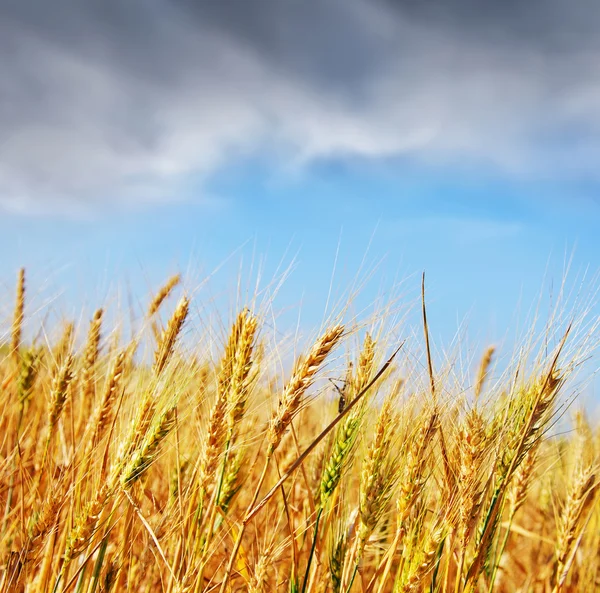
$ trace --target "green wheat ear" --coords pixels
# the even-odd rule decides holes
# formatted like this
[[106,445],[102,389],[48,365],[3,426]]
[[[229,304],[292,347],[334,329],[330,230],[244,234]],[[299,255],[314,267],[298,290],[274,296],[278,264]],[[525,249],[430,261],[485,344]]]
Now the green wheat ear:
[[320,486],[320,504],[324,508],[334,492],[341,479],[345,463],[349,458],[353,450],[356,443],[363,415],[362,410],[357,413],[350,413],[345,420],[337,433],[330,456],[325,465]]

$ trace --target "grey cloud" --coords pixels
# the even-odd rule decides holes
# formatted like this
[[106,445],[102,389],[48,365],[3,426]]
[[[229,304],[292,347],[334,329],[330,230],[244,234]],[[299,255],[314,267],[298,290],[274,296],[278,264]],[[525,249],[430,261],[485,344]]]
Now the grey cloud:
[[596,34],[600,20],[600,10],[595,0],[574,0],[567,2],[560,0],[507,0],[501,3],[494,0],[382,0],[400,15],[418,22],[425,22],[430,26],[464,38],[478,39],[490,46],[507,44],[534,51],[563,53],[598,47],[600,41]]
[[510,176],[559,180],[584,177],[600,181],[597,164],[600,144],[600,51],[593,28],[600,23],[600,8],[590,0],[554,1],[533,0],[529,3],[464,0],[372,0],[324,0],[320,2],[265,0],[219,2],[184,0],[57,0],[53,2],[0,0],[0,185],[0,208],[29,212],[52,208],[84,210],[106,201],[138,203],[175,199],[185,194],[186,178],[205,179],[232,160],[258,150],[277,155],[279,167],[303,165],[317,158],[351,155],[375,158],[408,154],[425,163],[471,167],[490,166]]
[[197,2],[193,0],[176,0],[176,4],[199,23],[208,22],[215,28],[257,54],[273,67],[290,76],[298,76],[354,96],[360,89],[361,85],[381,72],[395,44],[394,35],[395,27],[384,27],[376,9],[361,2],[340,0],[325,0],[318,2],[263,0],[248,2],[241,0],[232,0],[228,2]]

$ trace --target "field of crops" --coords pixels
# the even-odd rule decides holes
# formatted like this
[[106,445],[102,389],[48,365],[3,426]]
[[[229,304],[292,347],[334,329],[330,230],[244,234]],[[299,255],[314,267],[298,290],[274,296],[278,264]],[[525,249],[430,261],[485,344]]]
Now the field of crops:
[[578,370],[593,353],[599,338],[595,320],[582,311],[552,313],[542,334],[532,333],[512,354],[485,348],[471,366],[431,353],[424,297],[420,327],[390,329],[384,314],[364,321],[342,312],[301,342],[279,340],[263,308],[248,302],[231,317],[212,324],[202,320],[202,305],[181,287],[177,276],[149,298],[136,334],[126,340],[118,324],[110,328],[107,313],[99,308],[87,321],[25,332],[28,302],[24,270],[19,275],[11,318],[0,356],[0,592],[251,592],[344,593],[425,592],[438,593],[591,592],[600,590],[600,431],[571,403],[580,387]]

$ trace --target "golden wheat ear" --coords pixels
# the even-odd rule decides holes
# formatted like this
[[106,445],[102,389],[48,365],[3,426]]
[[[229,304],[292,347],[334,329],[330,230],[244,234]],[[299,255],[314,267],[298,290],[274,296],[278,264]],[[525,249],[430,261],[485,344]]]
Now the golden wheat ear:
[[291,377],[284,390],[278,403],[277,407],[272,416],[268,432],[269,450],[271,455],[279,445],[283,435],[290,423],[301,407],[303,395],[312,384],[319,369],[331,351],[340,340],[344,332],[343,326],[337,325],[328,329],[315,343],[306,357],[298,360]]
[[54,432],[57,423],[61,415],[68,397],[70,383],[73,377],[73,365],[74,361],[73,357],[70,353],[57,369],[53,381],[51,393],[50,404],[48,415],[48,432],[47,441],[50,441]]
[[10,349],[14,362],[18,365],[19,360],[23,329],[25,302],[25,269],[21,268],[18,273],[17,279],[16,296],[11,332],[11,345]]
[[562,512],[559,518],[556,552],[556,582],[554,591],[558,593],[562,591],[568,576],[577,548],[580,543],[580,536],[585,526],[600,492],[600,482],[598,468],[578,463],[572,477],[566,500],[563,505]]
[[154,371],[157,376],[162,372],[169,361],[174,351],[176,341],[182,329],[189,312],[189,300],[184,295],[179,302],[173,314],[168,323],[167,327],[163,332],[158,343],[155,353],[154,366]]
[[476,402],[480,396],[488,376],[494,354],[496,350],[495,346],[489,346],[484,353],[480,363],[474,389],[475,398]]
[[146,313],[148,319],[152,318],[157,312],[173,291],[181,282],[181,278],[180,274],[175,274],[162,286],[151,301],[148,307],[147,314]]
[[81,385],[80,389],[82,401],[85,405],[94,394],[95,380],[95,372],[100,350],[101,332],[103,313],[103,309],[97,309],[94,314],[90,323],[86,342],[83,355],[83,362],[81,372]]
[[248,380],[252,364],[252,357],[258,320],[245,308],[237,317],[232,327],[220,366],[218,377],[217,397],[211,410],[209,422],[201,446],[199,481],[200,496],[204,497],[212,488],[212,482],[223,453],[227,454],[244,415],[250,386]]
[[400,477],[401,467],[393,450],[394,444],[398,444],[396,435],[399,428],[400,420],[395,408],[397,404],[395,391],[390,391],[383,404],[379,414],[375,428],[375,433],[364,458],[361,474],[359,500],[360,524],[355,562],[360,562],[367,542],[381,520],[394,494]]

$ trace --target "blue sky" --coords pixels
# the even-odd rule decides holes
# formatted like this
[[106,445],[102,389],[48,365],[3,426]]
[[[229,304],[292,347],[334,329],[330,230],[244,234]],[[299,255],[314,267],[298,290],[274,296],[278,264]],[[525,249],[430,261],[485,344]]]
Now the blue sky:
[[557,289],[569,260],[573,285],[584,271],[594,277],[600,263],[600,98],[600,8],[586,0],[533,0],[527,3],[457,0],[416,3],[405,0],[327,0],[312,4],[263,0],[217,3],[200,0],[107,1],[0,2],[0,100],[0,276],[5,294],[12,294],[16,268],[27,266],[33,309],[59,294],[51,306],[64,315],[75,315],[80,303],[96,306],[107,299],[143,298],[173,272],[183,271],[190,290],[211,274],[209,297],[222,309],[231,306],[240,273],[248,287],[260,266],[264,285],[290,266],[291,271],[276,300],[291,326],[299,309],[303,326],[312,327],[321,323],[331,284],[336,297],[374,270],[355,301],[358,310],[382,294],[399,295],[414,304],[421,273],[426,270],[432,333],[446,344],[465,320],[476,345],[502,340],[542,295]]
[[291,265],[291,272],[276,300],[279,308],[301,308],[303,322],[310,327],[321,322],[332,277],[337,295],[349,290],[357,276],[364,278],[377,266],[362,290],[358,302],[365,305],[403,281],[400,291],[411,301],[418,295],[421,272],[426,271],[433,331],[447,343],[464,320],[475,340],[502,340],[508,325],[524,317],[539,296],[560,285],[570,259],[572,282],[589,267],[591,277],[598,267],[600,206],[591,201],[529,197],[499,180],[445,177],[428,170],[411,178],[389,165],[326,163],[307,168],[301,175],[285,178],[262,164],[226,169],[211,182],[210,199],[119,211],[114,217],[106,212],[84,220],[50,215],[31,217],[16,214],[3,218],[0,230],[6,247],[0,270],[7,291],[11,291],[16,267],[25,265],[36,283],[48,286],[46,293],[66,291],[60,301],[67,312],[82,299],[98,303],[114,293],[119,283],[127,283],[140,298],[177,270],[187,275],[189,289],[217,269],[210,283],[212,292],[233,301],[239,274],[248,281],[259,265],[263,267],[263,286]]

